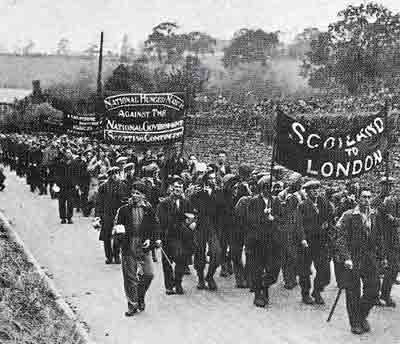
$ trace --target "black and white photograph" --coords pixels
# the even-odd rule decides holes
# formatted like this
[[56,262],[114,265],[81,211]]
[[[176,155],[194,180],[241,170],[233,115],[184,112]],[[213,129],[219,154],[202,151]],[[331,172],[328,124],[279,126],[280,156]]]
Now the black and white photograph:
[[0,217],[0,344],[146,344],[150,343],[197,344],[351,344],[400,344],[400,0],[337,0],[197,0],[83,0],[0,0]]

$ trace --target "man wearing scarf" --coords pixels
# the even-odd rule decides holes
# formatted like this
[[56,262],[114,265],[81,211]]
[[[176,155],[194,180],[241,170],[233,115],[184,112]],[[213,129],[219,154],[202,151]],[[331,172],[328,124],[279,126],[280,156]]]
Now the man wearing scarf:
[[147,187],[142,183],[138,182],[133,185],[132,193],[127,205],[122,206],[117,213],[115,224],[124,226],[124,233],[122,241],[122,269],[125,293],[128,303],[128,311],[124,314],[129,317],[134,315],[139,311],[145,311],[145,296],[153,278],[153,270],[150,252],[152,242],[159,246],[161,242],[159,239],[159,226],[155,213],[150,204],[146,201],[144,193]]

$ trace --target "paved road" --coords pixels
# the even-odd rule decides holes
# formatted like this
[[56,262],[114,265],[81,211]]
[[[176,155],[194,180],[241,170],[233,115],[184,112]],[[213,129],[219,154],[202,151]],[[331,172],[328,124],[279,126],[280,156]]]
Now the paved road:
[[[350,333],[343,297],[339,303],[334,319],[329,324],[325,322],[336,292],[335,284],[331,283],[324,295],[327,302],[326,306],[305,306],[300,303],[298,288],[287,292],[280,282],[272,288],[269,308],[257,310],[252,304],[252,295],[246,290],[235,289],[233,277],[226,279],[217,277],[218,292],[197,291],[195,275],[186,276],[183,284],[188,293],[183,296],[166,296],[163,289],[161,263],[155,265],[156,276],[150,288],[145,312],[133,318],[125,318],[123,314],[126,308],[120,265],[105,265],[102,246],[97,233],[91,227],[91,219],[75,214],[73,225],[61,225],[58,218],[57,202],[49,197],[30,193],[24,180],[7,171],[7,187],[4,192],[0,192],[0,208],[13,223],[17,231],[42,266],[48,270],[65,299],[75,308],[81,318],[88,324],[92,338],[99,344],[153,343],[157,342],[194,344],[269,343],[317,344],[360,343],[377,343],[394,344],[400,342],[400,313],[398,309],[374,309],[370,318],[373,329],[371,334],[356,337]],[[400,287],[395,287],[394,298],[400,305]]]

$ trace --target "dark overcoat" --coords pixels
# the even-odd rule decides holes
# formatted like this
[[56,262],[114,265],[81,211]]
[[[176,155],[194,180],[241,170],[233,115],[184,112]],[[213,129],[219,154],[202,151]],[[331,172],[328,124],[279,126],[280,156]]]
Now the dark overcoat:
[[114,224],[115,217],[118,209],[126,202],[129,196],[128,188],[126,183],[122,181],[109,179],[104,184],[100,185],[97,196],[96,205],[95,216],[101,218],[101,228],[99,240],[109,240],[112,235],[112,231]]

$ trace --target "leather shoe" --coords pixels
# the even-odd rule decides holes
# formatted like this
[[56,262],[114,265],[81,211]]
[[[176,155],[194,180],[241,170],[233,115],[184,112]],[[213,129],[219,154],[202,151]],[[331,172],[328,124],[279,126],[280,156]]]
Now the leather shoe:
[[112,264],[112,259],[106,259],[105,264],[110,265],[108,264]]
[[226,264],[224,264],[221,266],[220,277],[228,277],[229,275],[227,269]]
[[313,305],[314,304],[314,300],[310,297],[312,296],[307,295],[304,295],[302,298],[302,302],[305,304],[309,305]]
[[173,289],[166,289],[166,295],[174,295],[175,293]]
[[371,328],[367,319],[364,319],[361,323],[361,327],[364,331],[365,332],[370,332],[371,330]]
[[137,313],[137,309],[130,309],[132,310],[127,310],[129,311],[125,312],[125,316],[127,317],[131,317],[135,315]]
[[199,290],[203,290],[207,289],[207,287],[204,281],[205,280],[199,280],[198,284],[197,285],[197,289]]
[[324,305],[325,303],[325,302],[320,293],[318,292],[313,292],[312,295],[314,298],[316,304],[320,305]]
[[361,326],[355,326],[351,327],[351,332],[354,334],[360,335],[364,333],[365,332]]
[[61,222],[61,224],[66,224],[66,219],[62,219]]
[[73,223],[72,219],[68,219],[68,224],[73,224]]
[[256,291],[255,293],[255,297],[253,303],[256,307],[258,307],[262,308],[266,306],[266,301],[263,294],[262,295],[261,291]]
[[396,304],[394,300],[390,297],[385,299],[384,299],[386,307],[390,307],[395,308],[396,306]]
[[140,300],[138,303],[138,308],[140,311],[144,311],[145,309],[145,304],[144,300]]
[[175,289],[175,293],[179,295],[183,295],[184,294],[184,290],[182,286],[179,284],[177,285],[176,285]]
[[210,290],[214,291],[218,289],[217,285],[213,277],[211,277],[206,279],[209,290]]

